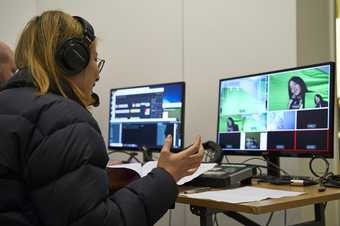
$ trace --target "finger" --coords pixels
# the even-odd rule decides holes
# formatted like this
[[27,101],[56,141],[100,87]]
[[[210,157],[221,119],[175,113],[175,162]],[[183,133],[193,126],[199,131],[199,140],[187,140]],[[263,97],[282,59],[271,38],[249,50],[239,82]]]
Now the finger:
[[200,165],[202,161],[200,158],[196,158],[191,160],[187,162],[186,161],[186,166],[185,166],[187,169],[196,167]]
[[197,152],[194,154],[189,157],[191,158],[203,158],[204,154],[204,149],[202,145],[201,145],[198,151],[199,152]]
[[163,147],[162,148],[161,152],[170,152],[170,151],[172,144],[172,136],[170,135],[168,135],[165,140],[164,143]]
[[204,157],[201,156],[194,156],[196,157],[191,157],[187,162],[187,164],[191,164],[200,163],[202,162],[202,158]]
[[191,175],[195,173],[197,171],[198,167],[196,168],[192,168],[186,171],[185,174],[187,176]]
[[201,137],[199,136],[197,136],[193,145],[179,153],[180,157],[184,157],[182,158],[189,157],[191,155],[192,155],[199,151],[199,148],[201,144]]
[[199,168],[199,167],[201,163],[202,162],[195,162],[197,163],[192,163],[187,165],[185,169],[185,171],[187,171],[191,169],[194,169]]

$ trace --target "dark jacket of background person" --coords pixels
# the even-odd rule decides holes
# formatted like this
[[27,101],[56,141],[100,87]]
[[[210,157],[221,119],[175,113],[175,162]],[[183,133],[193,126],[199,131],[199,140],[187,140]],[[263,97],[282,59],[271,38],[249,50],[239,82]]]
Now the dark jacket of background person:
[[170,174],[161,168],[157,168],[144,178],[135,181],[113,194],[109,194],[109,183],[105,168],[108,161],[105,144],[97,123],[86,108],[82,106],[76,96],[66,84],[62,84],[70,99],[63,98],[51,85],[49,93],[43,96],[37,96],[31,77],[27,71],[22,70],[15,74],[5,87],[0,90],[0,225],[54,225],[59,226],[70,225],[74,226],[109,225],[117,225],[137,226],[152,225],[174,204],[178,191],[176,183]]

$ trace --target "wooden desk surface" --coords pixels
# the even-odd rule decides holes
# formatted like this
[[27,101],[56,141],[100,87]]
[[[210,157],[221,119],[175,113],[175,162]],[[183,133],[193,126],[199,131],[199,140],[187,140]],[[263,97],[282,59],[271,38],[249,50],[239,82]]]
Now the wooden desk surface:
[[253,182],[253,186],[261,188],[277,189],[282,190],[301,192],[305,192],[305,194],[298,196],[292,197],[288,197],[276,199],[269,199],[261,201],[237,204],[222,202],[212,201],[214,200],[197,199],[186,197],[182,192],[193,187],[180,187],[180,193],[176,201],[177,203],[181,203],[188,204],[216,209],[220,209],[229,211],[240,212],[255,214],[261,214],[276,211],[293,208],[319,203],[340,199],[340,188],[328,188],[323,192],[318,192],[319,185],[309,186],[303,187],[284,185],[273,185],[266,183],[261,183]]

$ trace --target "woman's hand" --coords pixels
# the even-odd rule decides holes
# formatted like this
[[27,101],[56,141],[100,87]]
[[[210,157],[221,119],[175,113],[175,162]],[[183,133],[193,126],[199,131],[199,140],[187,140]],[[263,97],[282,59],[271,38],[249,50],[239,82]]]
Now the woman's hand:
[[176,182],[182,178],[182,177],[187,176],[193,174],[197,170],[201,163],[203,157],[204,151],[201,140],[201,137],[199,136],[196,138],[194,144],[182,151],[178,153],[171,153],[170,151],[172,144],[172,136],[168,135],[166,139],[162,149],[160,153],[160,157],[158,161],[158,167],[162,168],[171,174]]

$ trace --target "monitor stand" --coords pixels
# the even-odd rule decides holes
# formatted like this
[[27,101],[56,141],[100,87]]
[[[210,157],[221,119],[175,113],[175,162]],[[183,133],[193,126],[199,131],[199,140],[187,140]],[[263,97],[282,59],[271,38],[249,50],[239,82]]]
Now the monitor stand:
[[143,163],[145,163],[149,161],[153,161],[152,155],[152,151],[145,146],[144,145],[140,147],[141,152],[142,150],[143,156]]
[[[267,175],[270,177],[279,177],[280,175],[280,169],[277,167],[280,167],[280,157],[276,155],[272,154],[271,154],[268,152],[267,152],[263,154],[263,158],[268,161],[267,164]],[[276,165],[269,164],[272,163]]]

